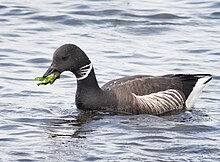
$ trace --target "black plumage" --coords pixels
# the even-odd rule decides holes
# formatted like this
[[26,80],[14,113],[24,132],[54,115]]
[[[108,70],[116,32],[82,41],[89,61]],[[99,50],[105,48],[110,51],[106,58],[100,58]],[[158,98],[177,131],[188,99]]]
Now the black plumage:
[[209,74],[173,74],[161,76],[138,75],[125,77],[113,80],[105,84],[100,88],[97,82],[94,70],[90,61],[86,54],[78,47],[72,44],[65,44],[57,49],[54,54],[52,63],[50,67],[44,75],[46,77],[55,71],[57,78],[64,71],[71,71],[77,77],[77,90],[75,99],[77,107],[85,111],[104,111],[123,112],[133,114],[142,114],[144,113],[156,115],[160,115],[172,111],[183,110],[187,108],[191,108],[205,84],[211,80],[212,76]]

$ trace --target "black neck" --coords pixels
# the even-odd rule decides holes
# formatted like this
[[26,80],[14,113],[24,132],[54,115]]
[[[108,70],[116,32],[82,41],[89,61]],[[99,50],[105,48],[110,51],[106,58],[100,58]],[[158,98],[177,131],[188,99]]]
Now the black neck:
[[91,71],[89,74],[86,78],[81,80],[77,80],[77,91],[86,90],[84,91],[93,90],[100,90],[100,88],[97,81],[94,71],[93,67]]

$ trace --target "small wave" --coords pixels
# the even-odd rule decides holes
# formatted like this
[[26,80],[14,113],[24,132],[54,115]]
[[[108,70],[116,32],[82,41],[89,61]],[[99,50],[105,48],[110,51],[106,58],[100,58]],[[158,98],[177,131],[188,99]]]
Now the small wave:
[[17,139],[16,138],[12,138],[4,137],[5,138],[0,138],[0,141],[3,142],[10,142],[17,141]]
[[122,30],[123,32],[138,36],[139,35],[145,35],[149,36],[150,35],[159,34],[166,31],[173,30],[169,27],[163,26],[147,26],[145,27],[127,27],[127,28]]
[[213,78],[217,80],[220,80],[220,76],[214,76]]
[[8,55],[4,55],[0,54],[0,60],[5,60],[3,59],[10,57]]
[[19,67],[17,66],[23,67],[24,65],[12,63],[0,63],[0,66],[3,67]]
[[162,13],[150,15],[142,15],[144,14],[140,15],[128,13],[126,13],[122,15],[125,15],[123,16],[138,18],[143,18],[158,19],[187,19],[191,17],[182,16],[179,16],[174,14],[166,13]]
[[195,54],[207,53],[212,50],[206,49],[195,49],[193,50],[188,50],[187,52]]
[[8,33],[6,34],[2,34],[3,37],[20,37],[20,35],[13,33]]
[[85,19],[69,18],[71,19],[61,20],[60,23],[67,25],[91,25],[106,26],[110,27],[123,26],[134,26],[138,24],[140,25],[141,24],[145,24],[149,22],[147,21],[138,21],[132,20],[116,19],[110,19],[112,18],[106,19],[96,19],[98,20],[92,19]]
[[4,5],[0,5],[0,9],[4,9],[8,7]]
[[0,130],[14,130],[20,127],[22,127],[16,124],[9,124],[7,125],[0,126]]
[[32,58],[34,59],[29,59],[24,62],[28,63],[47,63],[51,62],[51,60],[43,58]]
[[74,4],[67,6],[67,8],[76,9],[86,9],[91,8],[87,5],[81,4]]
[[[135,27],[133,28],[139,30],[137,29],[143,30],[149,28],[154,28],[153,26],[157,26],[174,25],[183,25],[179,23],[161,22],[151,22],[147,20],[135,20],[119,19],[121,18],[116,19],[114,18],[93,20],[89,19],[82,19],[80,20],[72,18],[67,20],[61,21],[62,24],[69,25],[95,25],[109,27],[124,27],[127,29],[131,28],[129,27]],[[145,26],[147,27],[142,27]],[[148,27],[151,26],[153,27]],[[156,28],[158,27],[154,27]]]
[[5,16],[18,16],[31,15],[37,13],[33,11],[29,11],[22,9],[12,9],[7,12],[0,15]]
[[186,19],[190,17],[182,16],[178,16],[173,14],[165,13],[159,13],[161,14],[156,14],[147,16],[148,18],[157,19]]
[[8,48],[0,48],[0,52],[4,52],[5,54],[5,52],[10,53],[22,53],[19,51],[14,49]]
[[110,9],[106,9],[108,10],[101,10],[97,11],[93,10],[77,11],[69,12],[69,14],[78,15],[85,15],[92,16],[96,16],[100,17],[101,16],[105,16],[109,17],[115,15],[120,15],[122,11],[123,10]]
[[64,20],[70,18],[66,15],[61,15],[51,16],[47,15],[49,16],[43,15],[37,15],[27,18],[29,19],[41,21],[57,21]]
[[8,22],[8,19],[6,19],[0,18],[0,22]]
[[220,12],[215,12],[211,13],[209,17],[213,19],[220,19]]
[[51,94],[49,92],[39,91],[28,90],[24,90],[22,91],[21,92],[21,93],[29,95],[40,94],[38,95],[47,94]]
[[218,8],[218,10],[220,6],[220,2],[215,2],[209,7],[214,8]]
[[69,18],[67,19],[58,21],[62,24],[65,25],[74,25],[74,26],[78,25],[82,25],[86,24],[87,21],[82,19],[73,18]]

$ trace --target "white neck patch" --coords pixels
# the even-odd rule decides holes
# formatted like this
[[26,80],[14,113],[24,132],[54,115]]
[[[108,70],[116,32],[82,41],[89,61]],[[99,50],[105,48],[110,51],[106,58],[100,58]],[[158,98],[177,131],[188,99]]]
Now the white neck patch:
[[84,66],[79,69],[79,73],[78,73],[80,77],[77,78],[77,80],[82,80],[88,77],[88,76],[92,69],[92,63],[89,64]]

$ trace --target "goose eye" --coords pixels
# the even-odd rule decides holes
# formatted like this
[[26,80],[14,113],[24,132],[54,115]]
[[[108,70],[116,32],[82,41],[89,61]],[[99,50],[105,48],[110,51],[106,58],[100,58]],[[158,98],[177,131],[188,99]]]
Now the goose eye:
[[64,61],[66,61],[68,58],[68,56],[62,56],[62,58],[60,58]]

